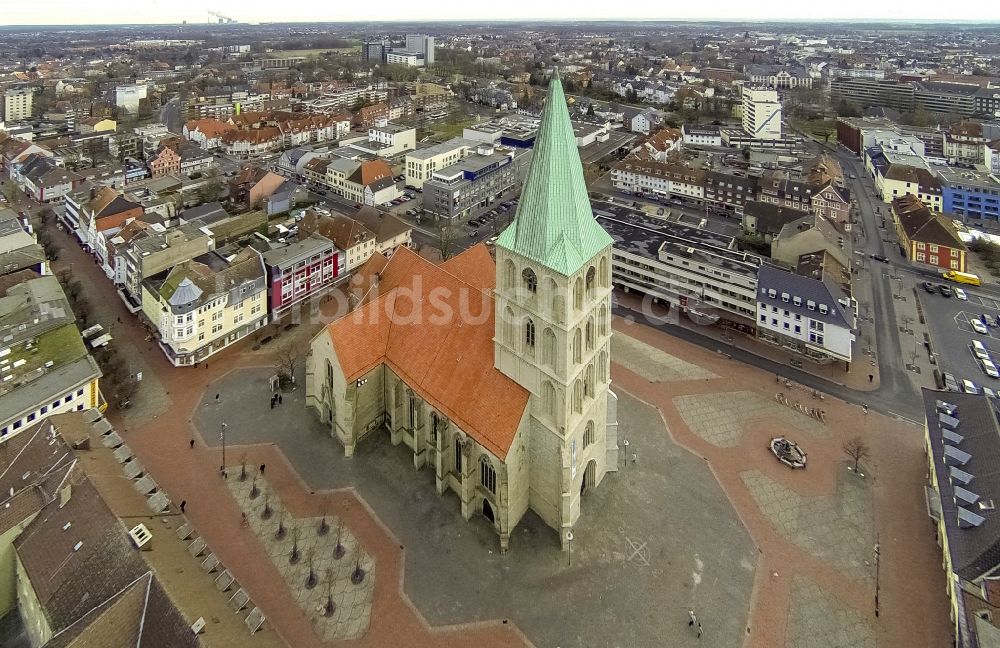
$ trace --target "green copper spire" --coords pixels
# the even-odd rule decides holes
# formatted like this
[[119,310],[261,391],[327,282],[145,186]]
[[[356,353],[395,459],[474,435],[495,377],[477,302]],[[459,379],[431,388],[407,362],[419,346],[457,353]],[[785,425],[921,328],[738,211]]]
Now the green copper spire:
[[571,275],[612,243],[612,239],[594,219],[580,159],[560,79],[557,72],[551,80],[527,176],[513,223],[498,237],[497,246],[521,255],[563,275]]

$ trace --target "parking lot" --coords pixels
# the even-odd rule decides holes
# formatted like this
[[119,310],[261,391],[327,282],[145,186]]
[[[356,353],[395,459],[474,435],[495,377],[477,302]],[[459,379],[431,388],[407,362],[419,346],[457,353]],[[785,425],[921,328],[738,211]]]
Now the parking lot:
[[973,319],[984,325],[982,316],[986,315],[995,322],[1000,318],[1000,301],[976,292],[976,287],[964,286],[960,288],[967,294],[967,300],[961,300],[955,297],[947,298],[936,291],[932,294],[918,288],[919,298],[931,335],[932,347],[936,356],[939,370],[953,374],[958,384],[964,379],[970,380],[979,388],[987,387],[995,391],[1000,391],[1000,380],[986,375],[971,350],[972,340],[978,340],[983,343],[994,363],[1000,362],[1000,328],[985,325],[986,333],[979,333],[973,329]]

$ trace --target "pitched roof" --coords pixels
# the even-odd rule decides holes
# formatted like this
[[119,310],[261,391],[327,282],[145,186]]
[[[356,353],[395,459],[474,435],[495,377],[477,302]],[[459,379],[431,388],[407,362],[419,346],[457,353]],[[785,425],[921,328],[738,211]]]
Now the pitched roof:
[[792,207],[782,206],[769,202],[753,200],[747,200],[744,207],[744,214],[756,219],[756,230],[764,234],[778,234],[785,225],[808,216],[807,212]]
[[[478,246],[452,259],[451,265],[435,265],[406,248],[399,248],[377,276],[378,282],[362,306],[326,327],[346,378],[353,381],[383,363],[424,399],[497,457],[506,458],[530,397],[529,392],[494,367],[494,304],[491,292],[492,282],[483,289],[476,285],[495,275],[495,267],[486,250]],[[476,279],[470,281],[451,273],[462,269]]]
[[930,193],[941,193],[941,185],[938,179],[931,172],[924,168],[900,164],[891,164],[885,174],[886,179],[916,183],[920,189]]
[[[922,390],[932,468],[937,475],[941,512],[953,569],[964,579],[973,581],[1000,565],[1000,515],[997,510],[981,508],[978,503],[1000,503],[1000,473],[995,469],[1000,455],[1000,426],[995,401],[984,395],[934,391],[926,389]],[[958,423],[953,433],[941,422],[935,403],[940,400],[957,406]],[[983,518],[976,524],[965,521],[977,519],[967,514]]]
[[513,223],[498,237],[497,246],[523,256],[563,275],[572,275],[597,254],[611,245],[613,239],[595,221],[562,85],[557,72],[550,82],[548,96],[543,110],[527,177]]
[[370,185],[380,180],[387,178],[392,178],[392,172],[390,167],[386,161],[381,159],[374,160],[363,162],[348,176],[348,180],[363,185]]
[[378,243],[392,239],[413,228],[397,217],[389,213],[384,213],[370,206],[364,206],[355,214],[355,219],[375,234]]
[[893,213],[909,240],[964,250],[966,247],[955,231],[949,219],[933,212],[915,196],[911,194],[893,199],[892,208]]

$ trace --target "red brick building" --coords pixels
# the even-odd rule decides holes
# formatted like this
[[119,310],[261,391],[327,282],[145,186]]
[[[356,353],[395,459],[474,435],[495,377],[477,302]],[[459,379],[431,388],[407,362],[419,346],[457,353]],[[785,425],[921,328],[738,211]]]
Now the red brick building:
[[967,248],[957,234],[952,219],[947,216],[933,212],[915,195],[906,195],[893,200],[891,207],[894,221],[900,244],[911,262],[924,264],[947,270],[966,271]]

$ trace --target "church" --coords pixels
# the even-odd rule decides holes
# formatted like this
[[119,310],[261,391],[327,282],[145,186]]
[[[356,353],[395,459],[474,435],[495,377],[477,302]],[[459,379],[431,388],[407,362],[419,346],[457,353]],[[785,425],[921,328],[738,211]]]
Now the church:
[[561,83],[557,75],[551,82],[523,192],[514,219],[496,242],[496,262],[482,243],[437,265],[402,247],[388,259],[376,254],[351,278],[350,311],[324,328],[312,341],[307,360],[307,402],[351,456],[360,441],[402,443],[412,452],[414,468],[434,471],[437,493],[455,492],[465,519],[482,514],[497,531],[501,550],[506,552],[512,532],[529,508],[558,533],[563,549],[583,509],[586,493],[618,467],[616,398],[610,387],[611,287],[611,238],[594,219]]

